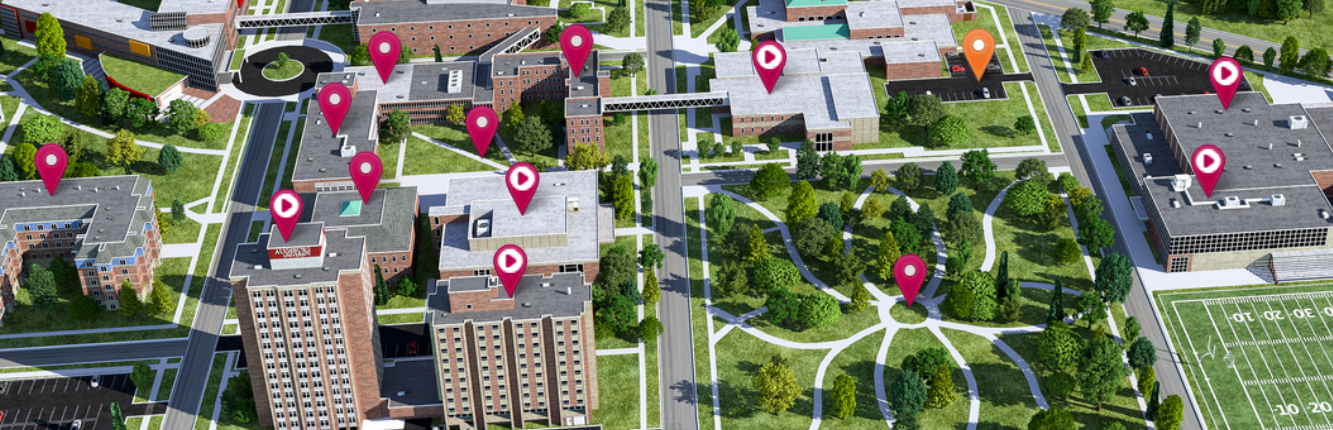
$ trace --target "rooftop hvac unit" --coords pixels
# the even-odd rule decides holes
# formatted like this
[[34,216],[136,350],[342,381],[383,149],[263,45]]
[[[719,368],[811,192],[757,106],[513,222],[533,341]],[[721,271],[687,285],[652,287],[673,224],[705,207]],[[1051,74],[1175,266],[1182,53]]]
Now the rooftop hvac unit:
[[572,212],[579,212],[579,199],[570,197],[567,202],[567,211]]
[[453,70],[449,72],[447,84],[447,93],[460,93],[463,79],[463,74],[461,70]]
[[1330,217],[1330,215],[1327,210],[1323,209],[1319,209],[1319,213],[1322,219],[1328,220]]
[[475,230],[475,237],[486,237],[489,232],[489,226],[490,220],[485,219],[481,219],[477,221]]
[[1152,157],[1151,153],[1144,153],[1143,156],[1144,164],[1147,165],[1151,165],[1153,161],[1153,157]]
[[1179,192],[1187,190],[1192,184],[1192,180],[1191,176],[1183,174],[1175,175],[1171,183],[1171,187],[1173,192]]
[[1230,196],[1223,198],[1219,203],[1222,208],[1236,208],[1241,206],[1242,204],[1241,200],[1236,196]]
[[353,157],[357,153],[355,145],[343,145],[340,150],[340,157],[346,158]]
[[1173,198],[1171,200],[1170,198],[1170,203],[1171,207],[1175,208],[1179,208],[1181,207],[1180,203],[1177,199]]
[[1299,115],[1294,116],[1290,116],[1288,122],[1289,127],[1292,129],[1306,129],[1308,126],[1308,120],[1305,116]]
[[1285,206],[1285,196],[1281,194],[1276,194],[1271,196],[1271,202],[1272,206]]

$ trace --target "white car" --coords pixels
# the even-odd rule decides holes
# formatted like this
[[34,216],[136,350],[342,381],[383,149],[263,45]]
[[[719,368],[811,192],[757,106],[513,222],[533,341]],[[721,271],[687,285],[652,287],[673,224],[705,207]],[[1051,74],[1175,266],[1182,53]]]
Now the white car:
[[100,387],[100,375],[94,375],[90,383],[91,387],[96,388]]
[[991,92],[990,92],[988,87],[983,87],[982,92],[983,98],[988,99],[992,98],[991,97]]
[[70,430],[80,430],[82,425],[82,424],[81,420],[76,420],[71,423]]

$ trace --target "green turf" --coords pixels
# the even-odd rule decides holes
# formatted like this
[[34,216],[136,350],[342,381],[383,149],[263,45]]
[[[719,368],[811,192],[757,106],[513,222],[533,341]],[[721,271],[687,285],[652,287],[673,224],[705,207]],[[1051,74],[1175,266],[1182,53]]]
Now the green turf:
[[[885,360],[884,384],[888,387],[901,371],[903,360],[908,356],[915,354],[925,348],[944,348],[943,343],[927,329],[897,330],[889,346]],[[949,429],[962,428],[968,417],[967,386],[966,381],[957,363],[950,361],[953,371],[951,377],[956,392],[960,397],[954,400],[948,407],[936,409],[923,409],[918,418],[923,429]]]
[[193,243],[198,240],[199,232],[202,227],[199,223],[187,217],[180,220],[174,219],[174,214],[163,214],[170,220],[170,226],[166,228],[163,237],[163,243],[169,244],[184,243]]
[[351,24],[341,24],[339,25],[325,25],[321,27],[319,39],[332,43],[340,49],[346,54],[350,55],[352,51],[358,44],[353,33],[355,30]]
[[591,424],[601,424],[605,430],[639,429],[639,407],[641,400],[638,395],[639,379],[638,354],[633,354],[597,356],[598,393],[601,393],[599,408],[592,411]]
[[115,79],[118,83],[149,95],[156,96],[184,79],[184,74],[173,72],[139,63],[122,57],[108,54],[100,55],[100,61],[108,77]]
[[[695,393],[699,417],[710,417],[712,413],[711,375],[707,370],[710,362],[709,335],[707,328],[707,312],[705,308],[705,292],[703,276],[702,257],[701,226],[699,220],[700,210],[703,206],[701,199],[685,198],[684,213],[686,235],[687,263],[689,268],[690,292],[689,296],[695,375]],[[711,420],[700,419],[701,429],[713,429]]]
[[[988,147],[1007,147],[1040,145],[1041,141],[1036,133],[1025,135],[1019,133],[1012,128],[1018,118],[1030,114],[1019,82],[1006,82],[1004,85],[1009,99],[944,103],[946,113],[963,118],[968,125],[970,138],[962,143],[942,149],[968,149]],[[854,144],[853,149],[890,148],[924,146],[926,142],[926,130],[922,127],[907,125],[897,128],[891,127],[886,121],[880,124],[880,136],[877,142]],[[888,96],[883,91],[885,81],[883,67],[867,67],[881,113]],[[723,122],[724,133],[728,123]]]
[[173,368],[171,369],[165,369],[160,383],[155,401],[165,401],[169,399],[174,387],[174,383],[177,377],[178,369]]
[[957,330],[944,329],[940,330],[968,363],[976,379],[981,403],[979,428],[1025,428],[1030,418],[1037,410],[1037,406],[1022,372],[1014,362],[995,345],[981,336]]
[[[495,167],[477,161],[435,144],[412,136],[407,143],[406,154],[402,160],[404,166],[403,175],[415,175],[445,173],[496,170]],[[398,145],[381,145],[381,152],[392,152],[396,154],[399,150]],[[471,143],[455,141],[451,142],[459,145]],[[498,153],[498,149],[492,148],[491,150]],[[461,149],[463,146],[454,146]]]
[[[743,331],[733,330],[716,344],[716,365],[719,381],[719,395],[723,429],[793,429],[808,428],[812,420],[814,376],[819,363],[828,351],[824,350],[797,350],[780,347],[761,340]],[[792,408],[778,415],[774,415],[763,411],[755,401],[756,390],[752,382],[760,367],[769,362],[774,355],[780,355],[786,359],[787,365],[795,375],[800,391]]]
[[208,430],[212,421],[213,411],[216,402],[212,399],[217,399],[220,394],[220,388],[228,354],[226,353],[215,353],[210,370],[207,376],[207,383],[205,389],[204,396],[201,402],[193,429],[196,430]]
[[302,73],[305,68],[303,64],[295,60],[289,60],[285,66],[280,66],[275,62],[271,62],[262,69],[262,73],[265,78],[276,81],[282,81],[294,78]]
[[1082,259],[1071,263],[1061,263],[1054,260],[1053,245],[1064,239],[1076,239],[1072,228],[1067,218],[1062,216],[1056,228],[1051,228],[1035,223],[1032,218],[1018,217],[1002,202],[994,217],[994,240],[996,244],[997,262],[999,254],[1007,251],[1009,255],[1009,272],[1012,279],[1053,284],[1058,280],[1062,282],[1066,288],[1075,288],[1086,291],[1091,287],[1091,279],[1085,263]]
[[[1287,36],[1294,36],[1307,49],[1314,46],[1333,46],[1333,35],[1327,31],[1327,24],[1333,21],[1333,8],[1327,8],[1311,17],[1309,13],[1303,10],[1298,13],[1296,18],[1284,24],[1282,20],[1267,19],[1251,16],[1244,9],[1234,10],[1224,7],[1224,12],[1210,15],[1201,14],[1201,5],[1195,3],[1179,3],[1174,11],[1176,43],[1183,44],[1186,24],[1192,17],[1198,17],[1203,27],[1265,40],[1274,43],[1281,43]],[[1147,15],[1157,17],[1165,16],[1166,3],[1155,0],[1117,0],[1115,4],[1117,8],[1133,11],[1141,11]],[[1107,29],[1122,30],[1125,24],[1116,19],[1106,25]],[[1240,41],[1224,38],[1229,50],[1241,46]],[[1206,38],[1202,43],[1211,43]]]
[[[1128,429],[1144,429],[1143,420],[1131,383],[1131,378],[1126,377],[1121,379],[1120,387],[1111,399],[1102,405],[1099,411],[1093,403],[1086,400],[1077,390],[1066,399],[1058,400],[1047,398],[1048,402],[1053,402],[1071,414],[1076,422],[1088,429],[1097,429],[1104,428],[1112,421],[1118,421]],[[1036,349],[1039,333],[1002,334],[998,336],[1013,349],[1030,365],[1035,365],[1034,369],[1044,393],[1048,393],[1049,389],[1045,388],[1045,380],[1051,373],[1038,365]],[[1017,382],[1021,376],[1010,370],[1011,378],[1014,382],[1003,388],[1012,388],[1027,393],[1026,384]],[[1093,336],[1084,323],[1075,324],[1075,330],[1086,339]],[[954,343],[961,348],[967,347],[959,342]],[[1158,365],[1172,365],[1159,361]],[[962,334],[963,339],[973,336]],[[991,348],[994,354],[1002,353]],[[986,386],[979,380],[980,388]],[[1162,398],[1169,394],[1164,392]],[[982,416],[986,416],[984,410]]]
[[223,178],[218,193],[211,206],[213,212],[225,212],[230,202],[230,196],[234,187],[233,181],[234,175],[238,174],[240,162],[244,154],[244,148],[248,146],[254,112],[257,108],[251,104],[247,104],[244,111],[230,149],[230,155],[227,159],[227,164],[221,173]]
[[830,421],[831,425],[841,429],[884,429],[884,420],[878,406],[874,382],[875,357],[884,337],[884,330],[880,330],[866,336],[840,352],[833,360],[828,367],[821,385],[823,389],[823,411],[825,419],[836,418],[831,415],[834,405],[834,400],[831,394],[837,377],[845,374],[852,377],[855,382],[856,406],[851,416],[837,421]]
[[[290,148],[287,151],[292,155],[288,157],[284,167],[281,182],[280,189],[288,189],[292,188],[292,176],[295,165],[298,158],[294,155],[299,153],[299,149],[306,117],[300,117],[295,127],[295,134],[292,139]],[[261,190],[259,199],[262,205],[266,206],[272,195],[272,189],[268,190]]]

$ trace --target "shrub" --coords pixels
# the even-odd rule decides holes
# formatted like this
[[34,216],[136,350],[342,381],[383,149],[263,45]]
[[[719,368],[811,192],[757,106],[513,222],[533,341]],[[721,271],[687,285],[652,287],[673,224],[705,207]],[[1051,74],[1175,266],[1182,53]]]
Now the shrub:
[[203,141],[214,141],[222,138],[229,133],[221,123],[209,123],[197,129],[196,132],[198,140]]

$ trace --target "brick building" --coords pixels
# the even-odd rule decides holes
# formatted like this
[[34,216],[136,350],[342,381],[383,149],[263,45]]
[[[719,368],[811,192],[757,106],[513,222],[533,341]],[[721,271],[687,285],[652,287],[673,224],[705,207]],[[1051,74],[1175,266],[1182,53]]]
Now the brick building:
[[485,51],[523,29],[532,28],[542,33],[558,21],[557,11],[553,8],[486,2],[425,2],[417,0],[397,0],[352,4],[352,10],[359,11],[356,27],[358,41],[367,41],[377,31],[391,31],[398,36],[404,49],[410,49],[414,55],[429,55],[437,45],[443,54],[457,54]]
[[788,58],[781,78],[769,93],[755,71],[749,52],[715,54],[716,78],[709,81],[712,91],[727,91],[730,105],[722,109],[729,111],[733,136],[783,136],[798,135],[814,142],[816,149],[822,151],[851,149],[853,144],[878,141],[879,114],[870,81],[860,57],[855,52],[833,52],[821,59],[814,49],[787,50]]
[[362,237],[366,239],[366,256],[369,260],[369,267],[379,266],[386,283],[393,286],[411,274],[415,253],[415,216],[419,211],[419,202],[415,186],[375,189],[368,202],[363,202],[358,191],[339,191],[302,195],[303,201],[308,202],[301,221],[323,223],[327,230],[347,230],[347,237]]
[[380,124],[379,102],[377,91],[360,89],[357,84],[363,81],[350,73],[338,74],[321,74],[320,87],[335,78],[349,88],[352,100],[336,136],[331,130],[317,101],[308,103],[308,114],[292,175],[292,189],[299,193],[311,193],[329,191],[352,191],[356,189],[349,172],[350,160],[356,153],[364,151],[377,152]]
[[14,310],[14,298],[24,270],[32,264],[49,265],[53,259],[62,258],[77,268],[83,293],[94,298],[98,304],[114,310],[119,305],[119,288],[127,279],[141,299],[145,298],[153,283],[154,270],[161,262],[161,233],[157,221],[151,181],[138,176],[114,176],[93,178],[67,178],[62,181],[54,196],[49,195],[42,181],[21,181],[0,183],[0,324],[6,312]]

